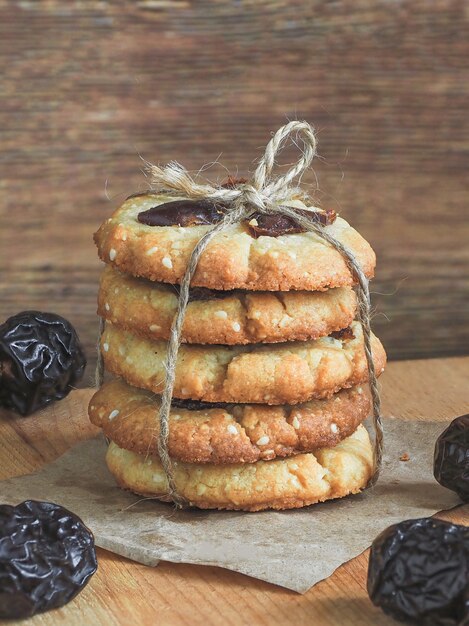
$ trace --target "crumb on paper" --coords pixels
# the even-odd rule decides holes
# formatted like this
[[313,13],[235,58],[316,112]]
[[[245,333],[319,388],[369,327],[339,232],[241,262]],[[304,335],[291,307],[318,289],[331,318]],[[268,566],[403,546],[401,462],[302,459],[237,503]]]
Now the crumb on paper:
[[410,457],[408,453],[406,452],[400,456],[400,461],[406,462],[410,460]]

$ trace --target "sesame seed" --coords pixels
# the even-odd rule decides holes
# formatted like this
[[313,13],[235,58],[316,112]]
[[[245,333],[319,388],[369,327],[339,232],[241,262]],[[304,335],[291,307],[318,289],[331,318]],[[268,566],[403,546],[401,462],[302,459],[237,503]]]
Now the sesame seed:
[[241,329],[241,327],[239,323],[238,322],[234,322],[232,325],[232,327],[235,332],[239,332]]
[[295,415],[292,421],[292,425],[294,429],[299,429],[300,427],[300,423],[297,417]]
[[155,474],[152,475],[152,480],[155,482],[159,482],[160,478],[160,475],[155,473]]
[[199,495],[203,495],[205,492],[207,488],[203,483],[199,483],[196,488],[197,494]]
[[175,414],[171,416],[173,420],[177,421],[181,419],[181,416],[179,414]]
[[104,344],[103,342],[103,350],[106,352],[110,351],[109,350],[109,345],[106,341]]
[[128,364],[132,364],[133,363],[133,359],[129,356],[126,357],[126,361]]
[[152,464],[152,460],[150,458],[146,460],[146,465],[148,465],[148,466]]
[[125,233],[123,233],[121,237],[122,241],[126,241],[127,239],[127,234]]
[[123,356],[125,353],[125,348],[123,346],[119,346],[118,351],[121,356]]
[[110,311],[110,305],[107,303],[105,303],[105,309],[106,311]]
[[258,222],[257,219],[254,218],[252,219],[248,222],[250,224],[248,225],[254,226],[258,226]]
[[292,251],[289,251],[288,254],[292,259],[296,259],[297,257],[296,253]]
[[339,432],[339,428],[338,428],[337,424],[333,423],[330,425],[330,429],[333,433],[337,433]]
[[214,316],[220,319],[227,319],[228,317],[228,316],[227,312],[223,310],[219,310],[214,313]]
[[150,248],[146,251],[146,255],[150,256],[151,255],[155,253],[158,249],[158,248],[159,247],[155,246]]
[[110,421],[112,420],[119,415],[119,410],[115,409],[110,413],[108,418]]
[[267,445],[269,443],[270,439],[267,435],[264,435],[257,440],[256,445],[261,446]]
[[227,426],[227,430],[230,434],[234,434],[234,435],[238,434],[238,430],[237,429],[234,425],[230,424]]
[[114,290],[114,293],[117,294],[118,294],[119,290],[120,289],[116,287]]
[[172,262],[170,257],[166,256],[162,259],[162,263],[166,268],[171,269],[173,266]]
[[182,388],[181,390],[181,394],[184,395],[188,395],[189,391],[188,392],[187,388]]
[[290,322],[290,317],[286,315],[280,320],[279,325],[280,328],[285,328]]
[[111,250],[110,248],[109,257],[112,262],[113,261],[115,260],[117,254],[116,250],[112,248]]
[[157,331],[161,330],[161,327],[155,324],[153,324],[149,326],[150,331],[154,332]]
[[363,389],[362,387],[358,387],[357,390],[358,394],[361,394],[359,395],[363,394]]

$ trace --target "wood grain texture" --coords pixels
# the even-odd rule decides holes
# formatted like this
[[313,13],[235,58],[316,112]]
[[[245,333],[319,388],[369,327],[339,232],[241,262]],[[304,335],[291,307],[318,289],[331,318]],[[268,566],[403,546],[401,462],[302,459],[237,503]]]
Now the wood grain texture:
[[[162,163],[175,158],[193,169],[218,159],[232,172],[247,173],[270,134],[288,118],[306,118],[318,128],[321,158],[316,161],[317,199],[341,211],[373,244],[380,260],[374,285],[375,327],[393,358],[465,354],[469,349],[469,222],[467,218],[467,163],[469,158],[467,100],[469,93],[469,10],[464,1],[440,0],[355,1],[245,0],[148,0],[124,2],[49,0],[45,2],[0,0],[0,137],[2,168],[0,204],[0,318],[32,307],[55,310],[75,322],[92,361],[96,330],[95,299],[100,266],[91,239],[92,232],[127,194],[146,187],[139,156]],[[225,174],[218,164],[206,173],[214,180]],[[286,152],[285,163],[296,157],[294,151]],[[313,173],[304,180],[316,187]]]
[[[392,626],[396,622],[384,616],[369,600],[366,591],[367,552],[342,566],[330,577],[317,585],[303,596],[243,575],[218,568],[180,564],[162,563],[155,569],[139,565],[105,551],[98,550],[99,570],[85,590],[72,603],[61,609],[35,617],[27,623],[37,626],[81,626],[85,624],[100,626],[152,626],[157,623],[163,626],[199,626],[215,625],[240,626],[245,624],[282,626],[291,624],[300,625],[335,626],[342,624],[349,626]],[[22,418],[0,411],[0,479],[31,472],[65,452],[73,443],[91,436],[97,431],[87,420],[85,410],[92,390],[77,390],[66,399],[30,418]],[[383,388],[384,414],[416,419],[442,420],[442,426],[456,416],[468,411],[467,382],[469,371],[469,357],[448,359],[420,360],[390,364],[382,379]],[[468,506],[447,512],[441,517],[469,526]]]

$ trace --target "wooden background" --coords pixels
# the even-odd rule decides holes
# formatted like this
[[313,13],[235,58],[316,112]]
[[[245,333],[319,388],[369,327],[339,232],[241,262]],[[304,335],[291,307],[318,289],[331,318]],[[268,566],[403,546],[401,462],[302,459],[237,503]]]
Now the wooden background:
[[[33,307],[61,312],[77,326],[91,360],[96,329],[95,302],[99,265],[91,238],[98,225],[127,194],[145,188],[139,155],[156,162],[178,159],[192,169],[218,159],[231,171],[247,172],[273,130],[290,118],[306,118],[318,128],[321,158],[315,163],[321,204],[338,209],[373,243],[380,260],[374,285],[375,327],[393,359],[469,353],[469,233],[467,201],[469,64],[469,4],[464,1],[273,0],[146,0],[127,2],[54,0],[0,2],[0,136],[1,156],[0,207],[0,318]],[[206,174],[215,178],[224,174],[217,165]]]

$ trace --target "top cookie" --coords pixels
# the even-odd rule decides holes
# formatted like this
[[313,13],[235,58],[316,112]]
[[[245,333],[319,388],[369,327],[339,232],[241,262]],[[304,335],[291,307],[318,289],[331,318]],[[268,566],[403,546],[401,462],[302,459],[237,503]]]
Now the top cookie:
[[[349,286],[353,284],[353,278],[342,256],[319,236],[313,233],[301,233],[253,238],[247,224],[242,223],[231,227],[216,237],[209,245],[200,260],[191,285],[223,290],[237,289],[274,291],[303,290],[323,290],[333,287]],[[192,251],[197,242],[211,227],[203,225],[189,226],[149,226],[138,221],[139,213],[177,198],[160,195],[149,194],[129,198],[94,234],[100,258],[127,273],[157,281],[175,284],[181,282]],[[339,217],[324,229],[352,252],[366,275],[373,277],[376,256],[369,244],[344,220]],[[307,209],[301,201],[295,200],[288,203],[292,207]]]

